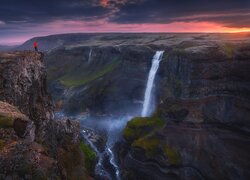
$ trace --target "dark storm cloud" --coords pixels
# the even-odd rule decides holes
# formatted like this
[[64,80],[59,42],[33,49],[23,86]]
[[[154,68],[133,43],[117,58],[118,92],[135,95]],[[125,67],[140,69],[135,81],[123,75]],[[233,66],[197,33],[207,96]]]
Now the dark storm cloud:
[[[183,22],[198,21],[208,21],[222,23],[226,26],[239,27],[250,26],[250,0],[34,0],[0,0],[0,26],[12,23],[17,24],[50,22],[54,20],[93,20],[107,17],[109,21],[122,24],[139,23],[169,23],[179,21]],[[210,16],[211,14],[218,16]]]
[[107,14],[108,10],[100,5],[97,0],[34,0],[36,1],[30,0],[0,0],[0,21],[7,23],[14,23],[21,22],[19,23],[31,22],[35,22],[39,23],[42,22],[46,22],[59,19],[61,20],[80,19],[97,18]]
[[[179,21],[183,22],[200,21],[208,21],[222,23],[226,26],[233,27],[250,27],[250,0],[138,0],[137,3],[127,3],[120,7],[119,11],[115,13],[111,20],[112,22],[125,23],[169,23]],[[191,18],[186,18],[188,16]],[[198,16],[203,15],[205,16]]]
[[[145,31],[152,30],[151,25],[156,24],[166,25],[173,22],[208,22],[217,23],[220,27],[235,28],[250,28],[250,0],[0,0],[0,43],[4,41],[8,41],[8,37],[15,38],[18,34],[18,38],[44,35],[56,33],[105,31],[119,31],[124,27],[131,27],[139,31]],[[139,24],[146,24],[147,28],[141,29]],[[162,27],[158,29],[163,31],[167,29]]]

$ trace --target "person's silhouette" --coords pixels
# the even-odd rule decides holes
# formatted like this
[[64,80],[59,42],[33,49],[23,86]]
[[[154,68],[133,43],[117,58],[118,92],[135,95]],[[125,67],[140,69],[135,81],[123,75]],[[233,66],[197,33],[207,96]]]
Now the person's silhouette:
[[34,43],[34,47],[35,51],[38,51],[38,46],[36,40]]

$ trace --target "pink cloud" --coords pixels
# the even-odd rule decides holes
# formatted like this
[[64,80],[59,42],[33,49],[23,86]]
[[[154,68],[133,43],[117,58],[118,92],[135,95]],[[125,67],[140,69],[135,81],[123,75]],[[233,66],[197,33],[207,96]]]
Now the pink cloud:
[[208,22],[177,22],[166,24],[121,24],[111,23],[104,19],[93,21],[65,21],[59,20],[44,24],[39,25],[31,28],[30,26],[23,30],[25,33],[21,35],[17,35],[10,37],[1,38],[0,44],[16,44],[24,42],[24,41],[36,36],[42,36],[55,34],[66,33],[82,33],[119,32],[131,32],[129,33],[138,32],[173,32],[177,33],[194,32],[213,33],[217,32],[221,33],[242,32],[246,32],[244,31],[250,32],[250,28],[233,28],[225,27],[221,24]]

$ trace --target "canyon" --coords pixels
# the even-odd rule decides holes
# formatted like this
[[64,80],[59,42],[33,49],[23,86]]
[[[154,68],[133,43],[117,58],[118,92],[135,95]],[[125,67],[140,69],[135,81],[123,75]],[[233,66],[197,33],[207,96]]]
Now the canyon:
[[[21,143],[26,143],[34,148],[46,146],[48,153],[40,153],[38,149],[33,150],[52,160],[58,169],[53,171],[53,176],[46,171],[46,176],[67,177],[72,180],[73,174],[79,177],[90,178],[84,163],[84,154],[79,149],[81,139],[91,146],[99,158],[96,162],[95,173],[90,175],[96,179],[157,179],[248,179],[250,140],[249,142],[250,110],[250,37],[248,33],[238,34],[159,34],[117,34],[76,34],[56,35],[31,39],[22,45],[16,48],[16,52],[1,54],[0,59],[1,80],[0,105],[6,109],[19,109],[15,114],[16,119],[29,128],[29,132],[24,138],[23,130],[19,131],[13,124],[10,129],[12,138],[6,137],[7,129],[1,128],[2,133],[1,139],[5,138],[4,143],[4,149],[8,149],[14,140]],[[73,168],[68,169],[69,165],[64,163],[77,157],[72,154],[78,154],[83,160]],[[43,53],[37,53],[23,50],[29,49],[34,40],[41,44],[40,49]],[[159,66],[152,70],[154,66],[154,56],[158,54]],[[148,101],[147,113],[142,114],[143,104]],[[74,119],[71,123],[70,129],[66,119]],[[2,162],[12,158],[4,155]],[[63,157],[68,159],[64,161],[59,160]],[[52,97],[47,94],[47,88]],[[45,69],[47,72],[47,83]]]

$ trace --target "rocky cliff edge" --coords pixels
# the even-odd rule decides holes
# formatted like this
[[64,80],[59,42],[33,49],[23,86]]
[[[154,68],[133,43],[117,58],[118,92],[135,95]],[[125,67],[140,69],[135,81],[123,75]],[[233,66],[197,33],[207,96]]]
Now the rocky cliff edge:
[[43,54],[38,52],[24,51],[18,51],[9,53],[0,53],[0,179],[67,179],[69,178],[84,179],[88,178],[84,165],[84,155],[80,149],[80,140],[79,136],[80,130],[80,126],[78,122],[74,121],[55,121],[53,118],[53,105],[47,92],[45,68],[43,64]]

